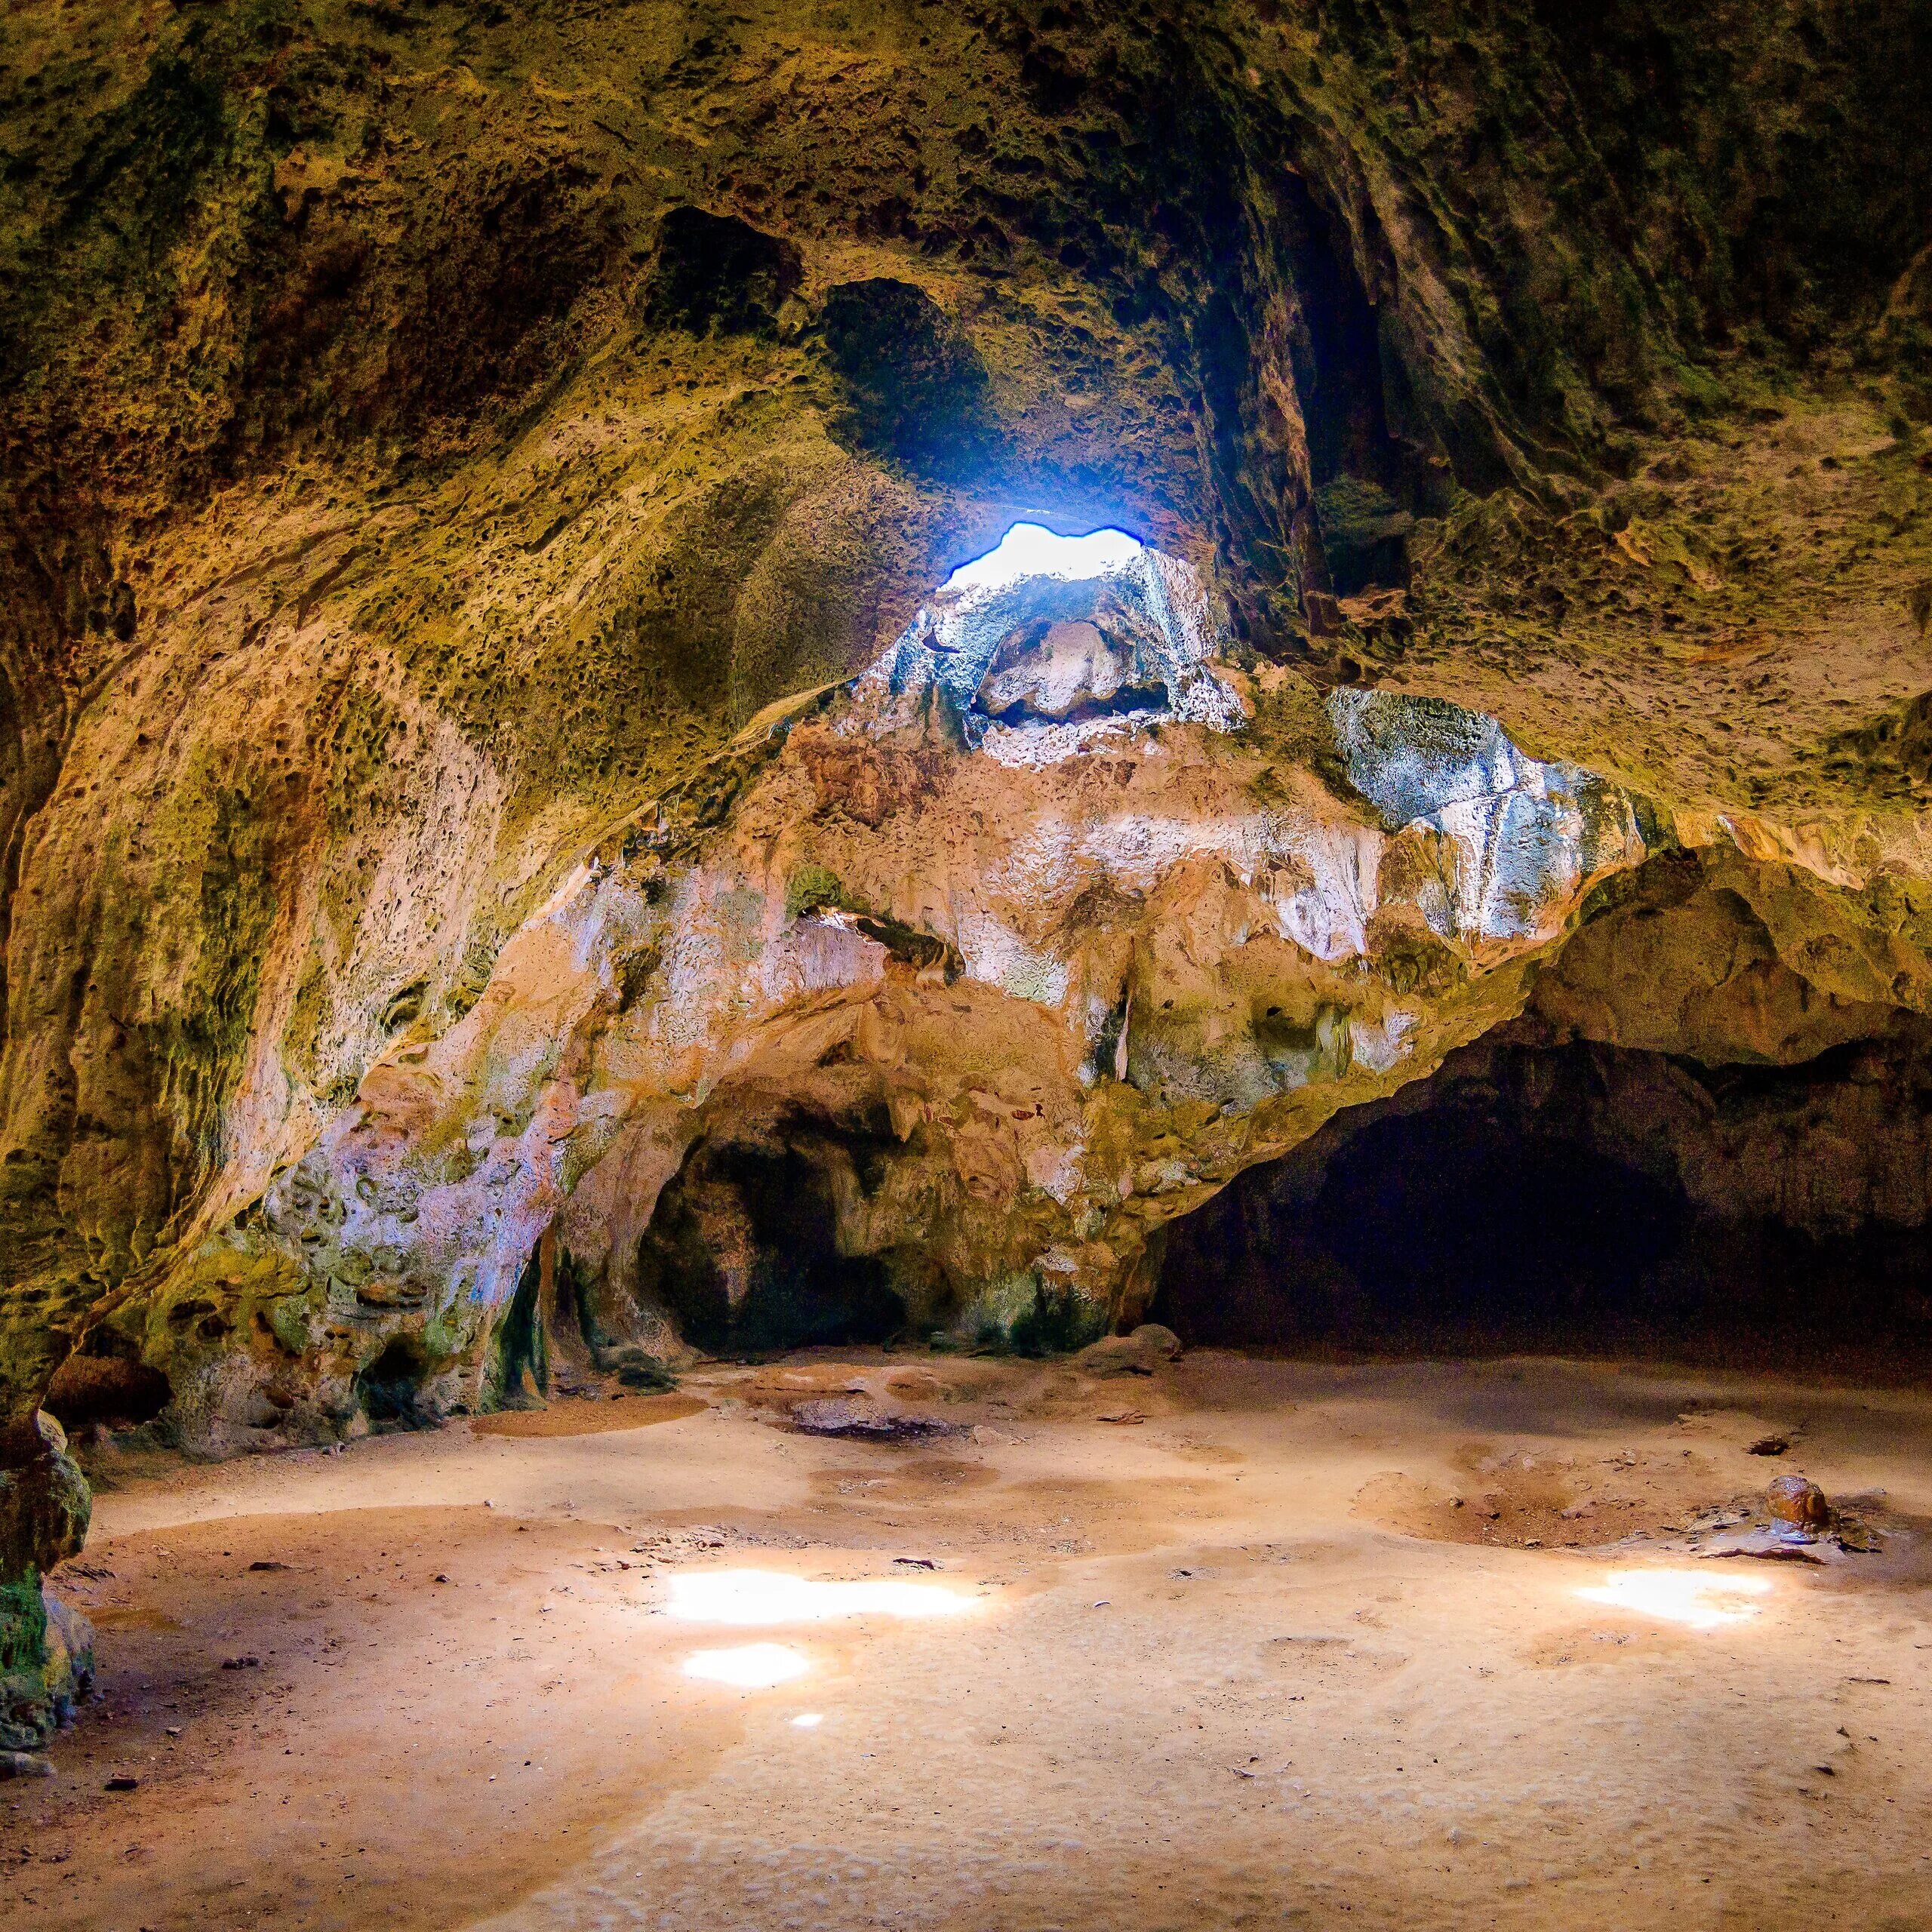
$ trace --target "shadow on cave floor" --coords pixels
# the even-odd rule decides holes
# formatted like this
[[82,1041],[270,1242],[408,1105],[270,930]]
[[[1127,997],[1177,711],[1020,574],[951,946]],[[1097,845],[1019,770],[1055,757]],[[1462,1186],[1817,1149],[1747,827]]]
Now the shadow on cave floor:
[[[1882,1159],[1881,1136],[1857,1134],[1860,1110],[1871,1107],[1873,1075],[1847,1054],[1796,1069],[1700,1069],[1659,1056],[1585,1045],[1551,1048],[1479,1042],[1395,1099],[1340,1115],[1290,1156],[1251,1171],[1211,1203],[1171,1227],[1149,1318],[1172,1327],[1187,1344],[1328,1360],[1518,1355],[1628,1358],[1898,1383],[1932,1375],[1932,1233],[1909,1201],[1889,1220],[1872,1211],[1869,1166]],[[1879,1113],[1906,1118],[1900,1094],[1882,1090]]]

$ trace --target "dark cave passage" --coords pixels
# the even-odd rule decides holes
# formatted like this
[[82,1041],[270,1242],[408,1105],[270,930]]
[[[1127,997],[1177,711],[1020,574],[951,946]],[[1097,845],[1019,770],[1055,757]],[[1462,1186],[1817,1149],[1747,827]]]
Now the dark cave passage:
[[665,1190],[638,1248],[637,1278],[639,1299],[664,1309],[685,1340],[710,1355],[755,1355],[808,1346],[884,1341],[904,1327],[906,1311],[879,1259],[840,1252],[836,1189],[859,1184],[843,1146],[795,1144],[782,1138],[750,1144],[729,1141],[701,1143]]
[[514,1294],[492,1337],[491,1383],[497,1401],[514,1401],[536,1395],[547,1383],[549,1372],[549,1340],[541,1306],[542,1269],[540,1248],[533,1249],[520,1275]]
[[166,1407],[172,1392],[168,1377],[137,1359],[118,1338],[98,1334],[63,1363],[53,1377],[42,1404],[70,1432],[94,1425],[125,1429],[149,1422]]
[[417,1337],[401,1334],[390,1341],[377,1357],[356,1374],[354,1386],[361,1407],[372,1425],[408,1429],[432,1427],[441,1419],[432,1410],[424,1408],[420,1401],[421,1388],[435,1367]]
[[1315,1354],[1629,1353],[1767,1367],[1932,1361],[1932,1258],[1924,1141],[1927,1094],[1923,1047],[1861,1041],[1796,1067],[1706,1067],[1672,1057],[1581,1043],[1551,1047],[1511,1041],[1506,1028],[1388,1100],[1340,1115],[1291,1155],[1256,1168],[1170,1232],[1150,1315],[1191,1343]]

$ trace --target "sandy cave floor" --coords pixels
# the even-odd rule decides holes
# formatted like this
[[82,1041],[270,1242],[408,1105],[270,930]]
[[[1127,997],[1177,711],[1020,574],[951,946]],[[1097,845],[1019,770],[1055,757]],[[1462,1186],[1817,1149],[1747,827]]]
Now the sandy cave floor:
[[[1198,1353],[1152,1377],[1091,1378],[1070,1367],[855,1352],[688,1377],[681,1398],[564,1401],[503,1435],[468,1425],[213,1467],[109,1460],[88,1550],[57,1582],[97,1623],[103,1691],[55,1747],[58,1780],[0,1786],[0,1877],[10,1928],[300,1927],[1174,1928],[1232,1926],[1919,1928],[1932,1923],[1932,1395],[1557,1361],[1327,1367]],[[684,1579],[746,1568],[811,1580],[900,1579],[963,1597],[953,1614],[720,1628],[672,1615]],[[1795,1468],[1857,1504],[1884,1546],[1828,1565],[1697,1558],[1691,1544],[1715,1510]],[[961,1432],[900,1445],[808,1437],[783,1426],[796,1401],[860,1386]],[[1625,1570],[1694,1571],[1724,1622],[1701,1628],[1579,1595]],[[746,1691],[683,1675],[694,1651],[777,1643],[806,1667],[795,1681]],[[1792,1445],[1775,1460],[1746,1451],[1771,1432]]]

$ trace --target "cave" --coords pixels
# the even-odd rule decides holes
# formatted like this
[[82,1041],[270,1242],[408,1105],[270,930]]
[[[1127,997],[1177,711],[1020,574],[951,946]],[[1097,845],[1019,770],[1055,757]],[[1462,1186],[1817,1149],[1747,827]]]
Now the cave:
[[1304,180],[1290,175],[1281,186],[1280,218],[1302,323],[1293,366],[1307,430],[1315,520],[1329,586],[1339,598],[1355,598],[1375,589],[1406,589],[1411,580],[1407,544],[1415,522],[1411,511],[1429,496],[1431,478],[1413,449],[1392,430],[1389,399],[1392,369],[1385,366],[1379,318],[1335,220],[1321,208]]
[[636,5],[634,0],[11,0],[0,17],[0,1867],[7,1932],[540,1932],[558,1926],[1061,1932],[1790,1932],[1932,1921],[1932,9],[1923,1],[1377,7],[1278,0]]
[[386,1343],[378,1355],[356,1373],[352,1386],[363,1414],[372,1425],[409,1429],[429,1426],[434,1417],[421,1406],[421,1386],[431,1372],[432,1363],[418,1338],[400,1335]]
[[162,1413],[172,1393],[165,1376],[132,1355],[104,1347],[77,1352],[63,1362],[49,1385],[45,1406],[69,1432],[91,1428],[139,1426]]
[[663,1307],[683,1340],[709,1355],[749,1358],[811,1346],[886,1343],[905,1329],[906,1312],[879,1258],[839,1252],[835,1174],[798,1145],[743,1145],[728,1142],[700,1146],[660,1198],[638,1247],[635,1277],[640,1299]]
[[[1850,1042],[1795,1066],[1725,1066],[1591,1043],[1535,1044],[1515,1026],[1449,1056],[1438,1071],[1385,1102],[1340,1115],[1290,1155],[1248,1171],[1206,1208],[1171,1226],[1149,1314],[1192,1345],[1345,1356],[1546,1355],[1681,1361],[1771,1371],[1806,1365],[1888,1379],[1922,1376],[1932,1338],[1932,1241],[1920,1198],[1875,1201],[1869,1174],[1845,1173],[1844,1140],[1860,1091],[1881,1091],[1922,1121],[1924,1046]],[[1748,1150],[1774,1137],[1778,1156],[1758,1165]]]

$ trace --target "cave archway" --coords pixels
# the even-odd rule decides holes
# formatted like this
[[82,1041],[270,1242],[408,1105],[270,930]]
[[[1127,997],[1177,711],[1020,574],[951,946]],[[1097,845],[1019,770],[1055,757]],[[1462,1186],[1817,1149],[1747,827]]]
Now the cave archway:
[[436,1367],[418,1336],[405,1333],[392,1338],[377,1356],[358,1372],[353,1383],[361,1410],[374,1426],[412,1429],[434,1426],[441,1417],[421,1399],[423,1386]]
[[1932,1231],[1923,1159],[1912,1157],[1926,1134],[1927,1045],[1915,1035],[1838,1047],[1796,1066],[1719,1066],[1590,1042],[1544,1043],[1529,1029],[1502,1028],[1389,1100],[1338,1115],[1300,1149],[1243,1174],[1225,1193],[1169,1229],[1151,1314],[1192,1344],[1324,1354],[1629,1354],[1771,1368],[1839,1361],[1849,1369],[1932,1361]]
[[843,1252],[839,1238],[838,1188],[858,1183],[857,1168],[844,1143],[810,1136],[703,1141],[666,1188],[639,1244],[635,1277],[639,1300],[663,1309],[684,1340],[709,1355],[754,1356],[806,1346],[884,1342],[904,1327],[906,1312],[880,1258]]
[[122,1338],[105,1331],[97,1331],[55,1371],[42,1404],[72,1433],[92,1426],[127,1429],[152,1421],[166,1407],[173,1392],[166,1377],[140,1359]]

